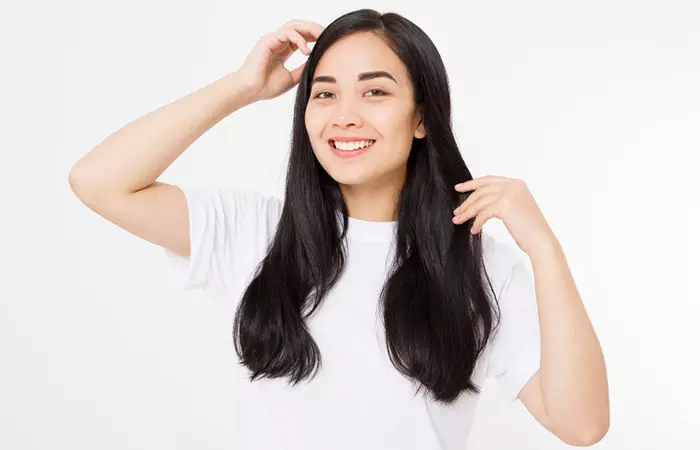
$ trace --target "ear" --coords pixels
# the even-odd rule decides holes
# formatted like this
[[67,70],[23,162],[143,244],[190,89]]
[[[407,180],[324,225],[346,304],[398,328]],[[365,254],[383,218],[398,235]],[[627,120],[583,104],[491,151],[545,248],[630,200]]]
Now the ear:
[[426,133],[423,120],[422,119],[422,110],[418,110],[418,123],[414,132],[414,137],[420,139],[424,138],[426,135]]

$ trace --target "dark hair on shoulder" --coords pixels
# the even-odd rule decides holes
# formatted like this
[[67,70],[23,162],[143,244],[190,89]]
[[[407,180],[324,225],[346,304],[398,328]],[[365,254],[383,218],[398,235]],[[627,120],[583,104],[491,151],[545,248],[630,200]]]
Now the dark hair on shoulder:
[[437,402],[452,403],[463,392],[481,393],[471,374],[501,314],[484,264],[481,232],[473,236],[469,230],[474,219],[457,226],[452,222],[452,210],[464,201],[468,194],[455,191],[454,184],[473,178],[460,153],[451,125],[451,103],[447,73],[438,51],[431,40],[417,25],[398,14],[362,9],[342,15],[326,27],[314,46],[302,74],[295,99],[291,150],[286,179],[285,202],[275,234],[235,313],[233,330],[234,344],[241,364],[249,368],[251,381],[261,377],[287,377],[295,384],[308,377],[320,367],[322,356],[305,323],[337,281],[345,268],[346,252],[343,242],[348,226],[347,207],[338,185],[316,160],[305,125],[304,116],[310,93],[310,82],[320,58],[331,45],[345,36],[358,32],[373,32],[385,41],[405,65],[413,86],[416,105],[421,107],[426,137],[414,140],[407,164],[406,180],[399,197],[394,259],[379,299],[389,357],[396,369],[416,382],[417,390],[426,389]]

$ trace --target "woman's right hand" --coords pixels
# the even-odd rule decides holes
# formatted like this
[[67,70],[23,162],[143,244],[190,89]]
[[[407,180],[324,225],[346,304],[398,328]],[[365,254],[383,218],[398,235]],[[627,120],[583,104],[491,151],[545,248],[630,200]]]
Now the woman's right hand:
[[246,84],[251,90],[256,101],[274,98],[286,92],[299,83],[306,61],[298,67],[290,71],[283,65],[297,49],[308,56],[311,52],[306,43],[316,41],[325,27],[321,25],[310,21],[292,20],[275,32],[262,36],[237,72],[246,80]]

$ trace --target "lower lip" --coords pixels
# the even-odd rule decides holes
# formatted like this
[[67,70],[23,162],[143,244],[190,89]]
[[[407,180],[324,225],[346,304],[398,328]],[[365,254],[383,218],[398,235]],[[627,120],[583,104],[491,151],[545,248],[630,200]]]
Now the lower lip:
[[364,153],[374,146],[376,142],[366,147],[360,149],[349,151],[344,151],[337,149],[329,140],[329,145],[337,156],[343,158],[351,158],[359,155]]

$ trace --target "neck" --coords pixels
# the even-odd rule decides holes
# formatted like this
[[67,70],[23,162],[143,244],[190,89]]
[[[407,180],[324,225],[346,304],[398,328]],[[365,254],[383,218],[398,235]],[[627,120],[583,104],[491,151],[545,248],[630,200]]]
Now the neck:
[[398,199],[402,188],[395,183],[393,184],[385,184],[381,187],[375,185],[371,186],[367,184],[357,185],[346,185],[340,184],[340,188],[348,208],[348,215],[353,218],[373,222],[390,222],[398,220]]

